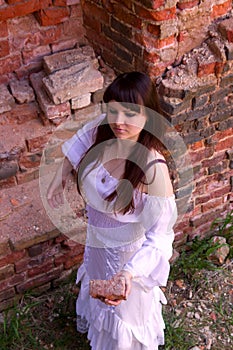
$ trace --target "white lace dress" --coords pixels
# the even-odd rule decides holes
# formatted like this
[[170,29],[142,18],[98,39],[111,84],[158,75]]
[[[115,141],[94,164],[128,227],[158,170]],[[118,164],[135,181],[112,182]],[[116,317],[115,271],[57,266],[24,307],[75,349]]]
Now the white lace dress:
[[[158,345],[164,344],[164,324],[161,311],[162,303],[166,303],[165,297],[159,286],[166,286],[170,268],[169,260],[172,255],[172,245],[174,237],[173,226],[177,217],[176,205],[174,196],[166,197],[149,196],[134,190],[134,199],[136,206],[134,213],[125,215],[119,214],[115,215],[112,209],[112,204],[104,199],[116,188],[118,181],[110,175],[101,163],[87,169],[82,186],[83,193],[87,204],[86,206],[88,219],[87,238],[84,256],[84,261],[78,271],[77,282],[81,281],[81,287],[76,306],[77,314],[77,329],[81,329],[85,321],[92,350],[153,350],[158,349]],[[129,271],[133,276],[131,293],[126,301],[115,307],[106,305],[102,302],[89,296],[89,279],[109,279],[121,269]],[[75,168],[76,168],[84,152],[92,145],[98,125],[105,116],[101,115],[98,119],[88,124],[63,145],[63,151]]]

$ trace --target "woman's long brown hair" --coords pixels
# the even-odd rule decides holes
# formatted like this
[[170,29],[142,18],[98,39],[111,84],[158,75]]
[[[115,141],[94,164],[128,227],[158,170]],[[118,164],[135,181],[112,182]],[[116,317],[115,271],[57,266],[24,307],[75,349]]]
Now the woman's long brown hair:
[[[104,94],[103,99],[105,103],[112,101],[137,105],[146,106],[145,110],[147,115],[147,121],[144,129],[140,132],[139,137],[131,153],[126,161],[124,173],[122,178],[129,181],[120,181],[115,191],[105,199],[111,201],[116,198],[115,206],[115,210],[124,214],[134,210],[133,190],[137,188],[145,182],[145,171],[148,160],[149,151],[154,149],[162,151],[163,145],[162,141],[163,133],[162,123],[158,113],[160,112],[156,89],[152,81],[146,74],[139,72],[122,73],[109,85]],[[87,166],[98,159],[95,148],[98,144],[98,155],[102,154],[107,140],[111,140],[116,138],[107,121],[107,117],[105,117],[101,124],[97,127],[97,132],[94,144],[91,146],[82,159],[79,165],[78,170],[77,184],[79,193],[82,193],[78,182],[81,181],[83,173]],[[140,147],[141,144],[145,147]]]

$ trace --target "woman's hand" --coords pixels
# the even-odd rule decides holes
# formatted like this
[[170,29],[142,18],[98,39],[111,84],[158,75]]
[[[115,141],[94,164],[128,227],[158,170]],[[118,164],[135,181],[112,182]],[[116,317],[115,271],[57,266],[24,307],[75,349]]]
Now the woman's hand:
[[[132,274],[131,276],[130,272],[122,270],[123,271],[118,272],[114,277],[113,275],[113,280],[114,278],[118,278],[120,277],[124,279],[125,283],[125,299],[127,299],[129,294],[131,290],[131,286]],[[123,301],[121,300],[114,300],[104,299],[105,304],[113,306],[117,306]]]

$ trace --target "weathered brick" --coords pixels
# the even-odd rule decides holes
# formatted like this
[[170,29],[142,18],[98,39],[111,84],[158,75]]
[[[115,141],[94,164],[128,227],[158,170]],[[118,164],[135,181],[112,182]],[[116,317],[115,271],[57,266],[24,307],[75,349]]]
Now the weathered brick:
[[11,111],[6,114],[7,116],[8,122],[12,124],[17,124],[19,125],[27,122],[34,119],[38,119],[38,107],[36,103],[26,103],[21,105],[15,104]]
[[21,17],[39,10],[39,9],[48,7],[52,4],[52,0],[25,0],[25,1],[6,6],[3,8],[1,8],[0,15],[0,21],[5,21],[5,20],[17,17]]
[[82,9],[83,7],[83,13],[86,14],[92,14],[92,16],[98,18],[99,20],[99,21],[107,23],[109,22],[109,15],[107,11],[106,11],[97,4],[93,2],[88,1],[84,1],[83,4]]
[[55,53],[61,51],[72,49],[76,46],[78,42],[77,38],[72,38],[62,41],[56,42],[51,44],[51,49],[52,53]]
[[71,99],[71,109],[78,109],[88,106],[91,102],[91,94],[89,93],[84,95],[83,95],[79,97]]
[[144,6],[150,9],[156,9],[164,5],[165,5],[165,0],[144,0],[143,2],[143,6]]
[[21,54],[17,53],[14,54],[9,56],[5,58],[0,60],[0,76],[6,74],[10,73],[20,68],[22,63],[21,64],[22,59],[21,58]]
[[4,180],[9,178],[13,176],[15,176],[19,169],[17,162],[10,161],[12,162],[1,162],[0,165],[0,180]]
[[81,47],[76,49],[68,50],[61,52],[56,53],[52,55],[47,56],[43,58],[43,65],[46,72],[48,74],[52,73],[58,70],[64,69],[76,64],[78,64],[84,62],[90,62],[97,70],[98,68],[98,62],[96,58],[93,49],[89,46],[86,47]]
[[54,267],[53,258],[47,259],[44,263],[34,267],[27,270],[28,278],[30,278],[47,273],[48,273],[53,270]]
[[92,14],[90,14],[84,13],[83,18],[83,20],[86,26],[87,26],[93,30],[95,31],[96,35],[100,35],[101,31],[101,23],[98,18],[99,17],[93,17]]
[[0,180],[0,188],[8,188],[13,187],[17,185],[17,182],[15,177],[12,177],[8,178],[4,180]]
[[35,73],[31,74],[30,79],[31,82],[33,87],[36,92],[37,96],[37,99],[41,109],[49,120],[53,120],[57,118],[65,119],[71,115],[70,105],[69,102],[66,102],[55,105],[50,99],[44,89],[43,90],[42,80],[45,76],[44,72],[38,72],[40,73]]
[[191,99],[188,99],[184,100],[172,97],[171,98],[165,97],[159,101],[162,109],[163,110],[171,115],[179,113],[188,109],[191,107]]
[[55,25],[60,23],[68,19],[69,17],[69,12],[68,7],[62,7],[52,6],[54,7],[49,7],[45,8],[45,7],[41,10],[38,11],[37,15],[40,25],[45,26]]
[[16,288],[17,292],[21,294],[38,286],[45,284],[54,279],[58,278],[63,269],[60,265],[59,267],[53,268],[53,270],[49,272],[33,278],[32,279],[28,279],[27,281],[16,286]]
[[32,181],[39,178],[39,169],[27,169],[27,170],[20,173],[19,171],[16,176],[16,177],[18,185],[20,185],[30,181]]
[[0,258],[0,267],[10,264],[14,264],[15,262],[16,261],[21,259],[26,255],[26,251],[24,249],[23,251],[13,252],[9,254],[8,254],[4,257]]
[[231,0],[228,0],[220,4],[213,5],[212,10],[211,17],[214,18],[219,17],[227,13],[231,8],[232,4]]
[[44,56],[46,55],[50,55],[51,53],[51,49],[49,45],[42,45],[35,48],[29,49],[23,49],[22,52],[23,62],[26,64],[33,62],[41,61]]
[[229,74],[229,75],[222,77],[220,84],[220,87],[225,87],[233,84],[233,74]]
[[3,113],[11,110],[15,103],[15,101],[13,97],[10,93],[6,86],[4,85],[0,85],[0,113]]
[[218,142],[215,146],[216,153],[217,152],[218,152],[222,150],[227,150],[232,148],[233,142],[233,134],[232,136]]
[[144,19],[152,21],[163,21],[167,20],[174,19],[176,15],[176,7],[169,8],[161,10],[151,10],[153,11],[148,10],[143,7],[135,5],[135,11],[138,16]]
[[11,265],[7,265],[3,267],[0,268],[0,280],[2,280],[6,279],[14,274],[14,266],[12,263]]
[[24,153],[21,157],[19,163],[21,169],[24,168],[32,168],[39,167],[42,155],[42,152],[38,152],[34,153]]
[[0,58],[7,56],[10,54],[10,49],[8,40],[0,40]]
[[0,38],[3,38],[8,37],[8,30],[7,21],[1,21],[0,24]]
[[32,246],[28,248],[28,251],[29,257],[34,257],[40,255],[42,252],[42,246],[41,244],[37,244],[37,245]]
[[84,62],[79,64],[78,64],[62,70],[56,72],[47,77],[43,78],[43,83],[46,90],[52,100],[55,104],[59,104],[67,101],[73,98],[78,97],[84,94],[95,91],[103,87],[103,77],[100,72],[92,68],[88,62]]
[[225,46],[227,60],[233,60],[233,44],[231,43],[227,43]]
[[[11,298],[14,297],[15,293],[15,292],[14,288],[10,287],[12,288],[9,288],[6,290],[0,293],[0,302],[2,302],[3,301]],[[1,311],[1,307],[0,305],[0,309]]]
[[28,80],[11,80],[10,83],[10,87],[12,94],[18,103],[22,104],[31,102],[35,100],[35,96],[33,90],[30,85],[29,86]]
[[111,28],[105,25],[103,25],[102,28],[103,32],[107,37],[111,39],[115,42],[120,44],[123,46],[133,54],[140,56],[142,55],[142,49],[141,47],[125,37],[124,37],[120,34],[112,30],[111,29]]
[[142,24],[142,20],[140,18],[130,11],[116,3],[115,5],[114,3],[114,17],[115,17],[120,21],[121,21],[126,24],[138,29],[141,29]]
[[192,8],[199,5],[199,0],[182,0],[184,1],[179,1],[179,4],[178,2],[177,7],[181,10],[191,9]]
[[132,27],[126,24],[128,23],[124,21],[124,23],[121,22],[116,19],[117,18],[111,17],[111,28],[112,28],[121,34],[122,34],[128,38],[132,38]]

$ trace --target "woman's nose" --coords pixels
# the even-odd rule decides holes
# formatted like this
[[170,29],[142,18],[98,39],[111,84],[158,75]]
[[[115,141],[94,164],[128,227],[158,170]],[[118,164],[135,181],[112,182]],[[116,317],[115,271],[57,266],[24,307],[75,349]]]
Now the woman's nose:
[[120,112],[118,112],[115,117],[114,120],[115,118],[115,124],[120,124],[124,123],[124,114]]

